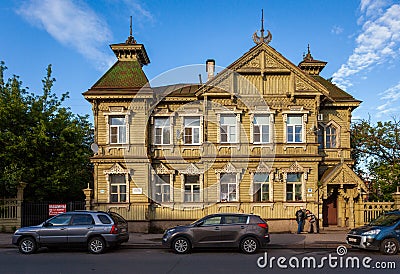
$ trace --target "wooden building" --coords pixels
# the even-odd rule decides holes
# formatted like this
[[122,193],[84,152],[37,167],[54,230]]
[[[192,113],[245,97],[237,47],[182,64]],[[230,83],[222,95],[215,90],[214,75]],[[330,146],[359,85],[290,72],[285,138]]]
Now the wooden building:
[[352,226],[356,224],[355,204],[362,202],[362,194],[366,189],[364,183],[352,170],[350,139],[350,126],[352,112],[361,102],[319,75],[327,63],[313,58],[309,50],[298,66],[292,63],[269,45],[272,37],[269,31],[265,37],[263,27],[259,37],[257,32],[252,36],[256,45],[221,72],[215,75],[215,60],[207,60],[208,80],[203,84],[180,84],[158,87],[151,87],[142,67],[150,63],[144,45],[140,44],[130,35],[125,43],[110,45],[118,60],[83,96],[92,104],[95,130],[95,155],[91,158],[94,165],[94,188],[87,190],[91,208],[103,210],[111,209],[118,212],[136,224],[129,227],[133,231],[147,231],[153,228],[162,228],[177,223],[186,223],[214,212],[242,212],[258,214],[269,221],[271,231],[295,230],[294,212],[300,207],[308,208],[319,217],[321,226]]

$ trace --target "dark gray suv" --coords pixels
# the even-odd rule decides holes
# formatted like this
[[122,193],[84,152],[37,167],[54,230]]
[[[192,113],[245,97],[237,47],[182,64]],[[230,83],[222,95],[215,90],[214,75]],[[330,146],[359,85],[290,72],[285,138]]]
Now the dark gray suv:
[[242,252],[250,254],[256,252],[261,247],[265,247],[270,240],[267,223],[260,217],[256,215],[246,214],[222,213],[209,215],[196,221],[189,225],[176,227],[168,229],[164,233],[162,241],[163,245],[173,249],[177,253],[181,254],[188,253],[192,248],[199,247],[238,247]]
[[12,237],[12,243],[18,246],[21,253],[26,254],[34,253],[39,247],[63,247],[86,246],[91,253],[98,254],[103,253],[106,247],[117,246],[124,242],[127,242],[129,238],[128,225],[124,218],[113,212],[91,211],[75,211],[60,214],[50,219],[37,226],[24,227],[17,230]]

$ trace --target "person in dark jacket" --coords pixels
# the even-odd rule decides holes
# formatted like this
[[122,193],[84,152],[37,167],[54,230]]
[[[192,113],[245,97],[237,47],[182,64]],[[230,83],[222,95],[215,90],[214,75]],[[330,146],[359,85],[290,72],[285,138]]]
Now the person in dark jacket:
[[316,218],[314,214],[309,210],[306,210],[306,219],[305,223],[307,224],[307,230],[305,227],[305,230],[309,233],[318,233]]
[[296,221],[298,225],[297,234],[300,234],[302,232],[305,218],[306,218],[306,214],[304,209],[302,208],[301,208],[295,213],[296,219]]

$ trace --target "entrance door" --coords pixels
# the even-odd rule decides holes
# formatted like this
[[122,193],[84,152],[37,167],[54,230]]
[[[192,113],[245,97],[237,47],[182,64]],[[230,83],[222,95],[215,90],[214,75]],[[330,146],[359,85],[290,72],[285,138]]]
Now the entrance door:
[[337,191],[334,192],[334,193],[323,202],[323,226],[336,225],[338,224],[337,219]]

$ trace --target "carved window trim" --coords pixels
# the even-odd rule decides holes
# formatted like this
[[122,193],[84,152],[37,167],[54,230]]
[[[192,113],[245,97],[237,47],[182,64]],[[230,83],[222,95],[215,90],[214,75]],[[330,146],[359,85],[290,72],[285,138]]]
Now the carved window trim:
[[[301,185],[302,196],[302,200],[297,202],[306,201],[306,184],[308,180],[308,173],[309,175],[311,169],[309,168],[305,168],[302,166],[296,161],[288,168],[284,169],[281,170],[283,179],[282,181],[285,183],[284,192],[284,201],[287,201],[286,196],[287,173],[298,173],[302,174],[301,178],[301,182],[302,186]],[[290,202],[296,202],[295,200],[294,200]]]
[[[105,174],[107,185],[107,203],[112,203],[119,204],[130,203],[130,174],[133,173],[133,170],[126,169],[122,167],[119,163],[115,163],[110,169],[106,170],[103,171],[104,176]],[[125,202],[121,202],[115,203],[117,202],[111,202],[111,197],[110,199],[111,194],[111,190],[110,188],[111,184],[111,180],[110,175],[124,175],[125,177],[126,189],[126,193],[127,197]]]
[[[204,171],[203,169],[199,169],[194,163],[192,163],[185,168],[187,169],[181,170],[179,171],[181,179],[181,201],[184,203],[189,203],[191,204],[200,203],[204,201],[204,191],[203,184],[204,186],[203,177]],[[185,179],[186,181],[185,175],[190,176],[199,176],[200,197],[200,201],[186,202],[185,199]]]
[[217,202],[221,202],[221,174],[229,174],[236,173],[236,198],[234,202],[239,202],[240,194],[239,184],[241,176],[243,169],[239,168],[236,168],[233,164],[229,162],[221,169],[216,169],[215,172],[217,176]]
[[159,178],[156,177],[159,175],[169,175],[170,198],[170,200],[168,201],[162,201],[162,203],[169,203],[174,202],[174,186],[173,188],[174,182],[174,178],[175,170],[169,169],[162,163],[161,163],[155,168],[157,169],[152,169],[152,188],[152,196],[151,196],[154,201],[158,202],[160,201],[157,201],[155,196],[156,186],[155,184]]

